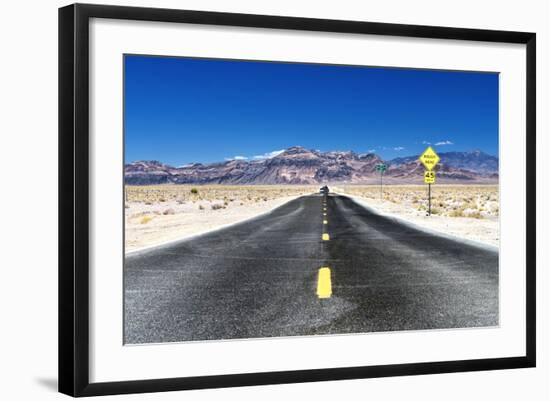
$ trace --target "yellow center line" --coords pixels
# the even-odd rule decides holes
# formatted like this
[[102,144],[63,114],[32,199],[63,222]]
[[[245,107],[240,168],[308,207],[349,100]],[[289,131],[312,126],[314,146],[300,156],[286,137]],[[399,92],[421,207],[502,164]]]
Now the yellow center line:
[[329,267],[321,267],[318,272],[318,277],[317,294],[318,298],[323,299],[330,298],[332,294],[331,279],[331,273]]

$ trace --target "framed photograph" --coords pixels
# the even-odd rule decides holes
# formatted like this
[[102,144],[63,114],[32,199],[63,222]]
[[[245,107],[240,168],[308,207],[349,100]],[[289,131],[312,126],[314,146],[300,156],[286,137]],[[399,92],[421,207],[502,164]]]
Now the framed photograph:
[[83,396],[534,367],[535,359],[535,33],[223,13],[78,4],[59,9],[59,391],[74,396]]

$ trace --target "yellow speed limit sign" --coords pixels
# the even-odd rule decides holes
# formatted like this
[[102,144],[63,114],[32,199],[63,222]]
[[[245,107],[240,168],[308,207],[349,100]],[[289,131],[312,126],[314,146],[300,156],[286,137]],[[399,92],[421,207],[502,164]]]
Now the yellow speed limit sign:
[[435,171],[430,170],[426,170],[424,173],[424,180],[425,184],[434,184],[435,182]]

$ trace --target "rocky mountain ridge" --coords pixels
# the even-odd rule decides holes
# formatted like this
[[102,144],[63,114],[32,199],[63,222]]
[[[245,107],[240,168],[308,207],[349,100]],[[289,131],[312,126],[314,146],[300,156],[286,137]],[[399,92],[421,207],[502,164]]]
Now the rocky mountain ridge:
[[[358,154],[352,151],[338,151],[322,152],[294,146],[273,157],[260,160],[231,160],[210,164],[194,163],[179,167],[170,166],[157,161],[137,161],[125,165],[125,183],[130,185],[173,184],[225,184],[238,185],[267,184],[291,184],[302,185],[331,183],[362,184],[373,184],[378,182],[380,176],[376,169],[376,164],[383,163],[389,165],[384,176],[385,183],[393,184],[413,184],[422,183],[424,167],[420,163],[416,155],[384,161],[375,153]],[[438,183],[498,183],[498,158],[479,151],[470,152],[440,152],[441,161],[436,168]]]

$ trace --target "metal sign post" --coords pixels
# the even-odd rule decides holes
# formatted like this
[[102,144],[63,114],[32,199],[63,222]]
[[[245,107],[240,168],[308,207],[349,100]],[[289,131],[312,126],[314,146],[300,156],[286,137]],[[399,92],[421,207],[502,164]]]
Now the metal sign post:
[[428,212],[428,216],[431,216],[431,184],[428,184],[428,205],[429,203]]
[[428,186],[428,216],[431,216],[431,185],[435,183],[435,172],[433,170],[440,160],[440,159],[436,152],[430,146],[419,156],[419,161],[424,165],[426,169],[424,173],[424,181]]
[[383,174],[386,170],[387,169],[387,165],[383,163],[381,163],[376,165],[376,170],[380,172],[380,198],[382,201],[383,197]]

